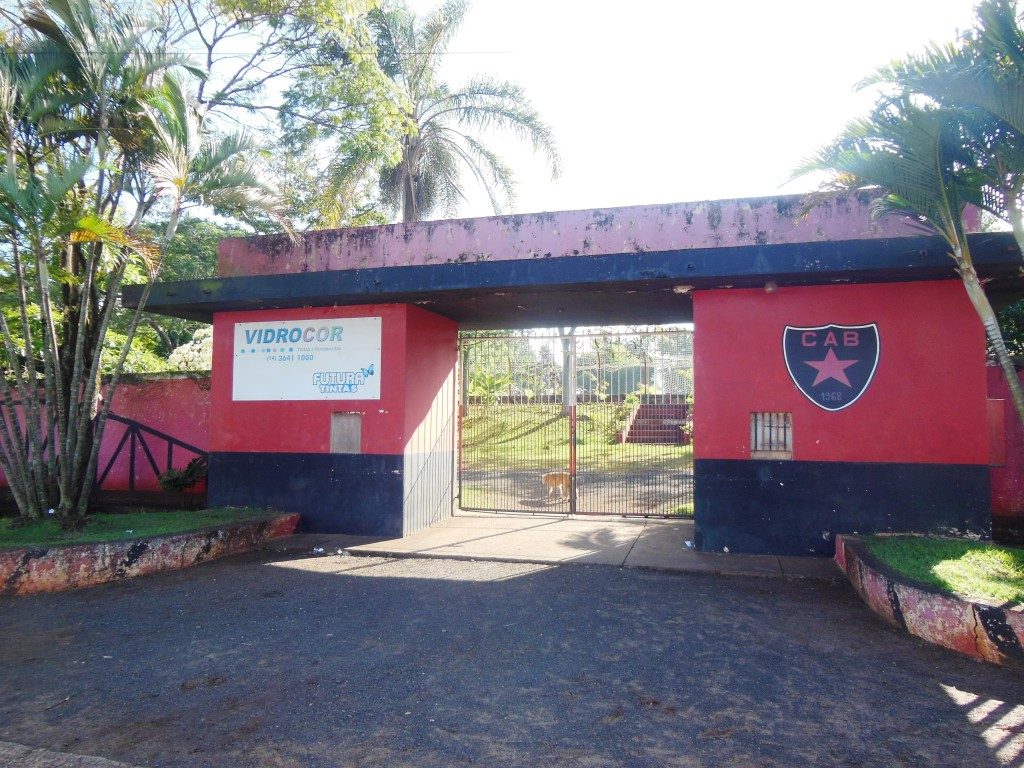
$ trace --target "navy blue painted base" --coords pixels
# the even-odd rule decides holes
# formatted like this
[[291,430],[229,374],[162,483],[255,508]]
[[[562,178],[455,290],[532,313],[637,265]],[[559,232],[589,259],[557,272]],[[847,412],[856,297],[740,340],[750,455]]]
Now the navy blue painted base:
[[211,453],[209,458],[208,506],[256,506],[301,513],[300,530],[308,532],[341,533],[399,538],[403,531],[403,459],[401,455],[277,453]]
[[987,535],[990,528],[990,491],[988,466],[977,465],[902,464],[701,459],[695,462],[695,534],[697,549],[720,552],[726,547],[733,553],[833,556],[835,534],[842,533],[970,531]]

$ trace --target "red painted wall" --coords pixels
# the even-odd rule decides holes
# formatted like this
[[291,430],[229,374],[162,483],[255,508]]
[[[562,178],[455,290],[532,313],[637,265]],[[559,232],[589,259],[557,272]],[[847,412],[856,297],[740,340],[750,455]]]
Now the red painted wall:
[[[211,420],[211,452],[256,452],[329,453],[331,414],[337,412],[360,412],[364,414],[362,426],[362,453],[393,454],[402,453],[405,383],[406,306],[402,305],[368,305],[356,307],[334,307],[228,313],[215,314],[214,321],[212,409]],[[298,401],[232,401],[233,327],[235,323],[286,320],[367,317],[382,317],[381,400]]]
[[[695,457],[702,459],[749,459],[750,413],[763,410],[793,413],[793,460],[814,461],[988,464],[989,448],[986,421],[986,381],[984,333],[959,280],[886,284],[816,286],[780,288],[771,293],[759,289],[699,291],[694,294],[695,338]],[[856,325],[878,323],[881,351],[875,376],[862,397],[843,411],[828,412],[812,404],[797,388],[787,372],[782,350],[784,326]]]
[[[119,385],[110,412],[133,420],[204,450],[208,449],[210,441],[210,380],[208,375],[175,374],[167,375],[126,376]],[[97,474],[103,473],[126,429],[125,425],[112,421],[108,421],[100,451]],[[104,481],[102,490],[128,490],[129,466],[129,452],[127,444]],[[136,456],[136,491],[161,491],[159,483],[140,447]],[[167,442],[148,434],[145,438],[161,471],[165,469]],[[174,467],[182,469],[195,455],[180,449],[174,449]],[[205,490],[204,481],[186,492],[197,493]],[[0,486],[6,486],[6,480],[0,471]]]
[[407,398],[405,420],[405,437],[407,441],[426,416],[435,397],[456,365],[458,324],[448,319],[409,305],[407,332],[409,343],[407,353],[407,371],[409,386]]
[[[363,306],[225,313],[215,315],[214,326],[211,452],[254,452],[329,453],[330,444],[330,416],[336,412],[362,412],[362,453],[400,455],[412,431],[422,420],[442,383],[455,364],[457,324],[411,305],[368,305]],[[382,317],[381,399],[377,400],[303,401],[270,402],[256,401],[234,402],[232,396],[233,324],[240,322],[363,317]]]
[[[1001,466],[993,466],[990,471],[992,502],[992,512],[994,516],[1024,518],[1024,432],[1012,403],[1004,375],[1000,368],[993,366],[987,368],[989,397],[1003,401],[1002,414],[1002,431],[1005,447],[1004,461]],[[1024,381],[1024,372],[1017,373]]]
[[[206,375],[168,378],[133,378],[119,385],[110,409],[114,413],[138,421],[147,426],[190,444],[202,450],[208,450],[210,439],[210,379]],[[100,453],[97,473],[102,473],[125,431],[125,425],[108,420]],[[127,445],[103,483],[103,490],[128,490],[129,456]],[[160,485],[141,449],[137,448],[136,460],[136,491],[161,491]],[[165,466],[167,441],[146,435],[145,440],[162,472]],[[177,448],[174,452],[174,467],[183,469],[195,455]],[[200,492],[206,489],[202,482],[188,492]]]

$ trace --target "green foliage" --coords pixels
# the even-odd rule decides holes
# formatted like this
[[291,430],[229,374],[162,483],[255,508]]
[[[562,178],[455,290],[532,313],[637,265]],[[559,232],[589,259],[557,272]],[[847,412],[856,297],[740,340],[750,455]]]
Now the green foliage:
[[203,326],[196,331],[191,341],[174,349],[166,362],[170,370],[183,371],[210,371],[212,367],[212,352],[213,332],[211,326]]
[[449,0],[420,19],[402,5],[394,4],[370,17],[377,36],[378,57],[382,70],[401,88],[409,109],[408,118],[416,127],[403,135],[401,162],[380,167],[380,186],[383,203],[401,214],[403,221],[422,220],[437,208],[451,216],[464,196],[459,170],[466,168],[487,193],[496,214],[515,197],[513,171],[479,138],[479,131],[502,130],[530,143],[549,160],[553,176],[558,176],[559,160],[553,136],[531,105],[521,86],[481,76],[473,77],[463,88],[455,89],[437,77],[447,47],[464,20],[468,5],[464,0]]
[[612,444],[619,444],[619,435],[625,432],[629,419],[641,404],[641,393],[639,389],[629,393],[620,403],[615,405],[612,420],[608,423],[605,433],[607,441]]
[[[19,25],[0,40],[0,254],[4,301],[0,315],[0,365],[0,464],[23,515],[36,518],[54,506],[63,522],[74,527],[87,508],[106,417],[121,372],[162,368],[158,350],[172,346],[154,324],[140,334],[141,310],[118,310],[119,289],[126,283],[154,280],[186,206],[204,206],[245,219],[255,212],[282,223],[279,198],[258,173],[254,144],[243,134],[215,132],[191,89],[203,73],[161,41],[158,30],[133,9],[83,0],[43,0],[20,7]],[[97,388],[104,372],[109,373],[106,396],[97,415]],[[147,229],[143,222],[158,211],[164,211],[165,226]],[[12,401],[20,399],[26,418],[16,415]]]
[[475,371],[470,378],[469,391],[471,396],[478,397],[488,402],[497,403],[512,381],[511,374],[501,374],[485,371]]
[[1024,298],[1005,307],[998,313],[999,322],[1008,352],[1014,357],[1018,364],[1024,361]]
[[[217,248],[220,240],[232,237],[242,237],[252,234],[238,225],[193,217],[185,217],[180,220],[174,235],[166,245],[160,277],[162,281],[188,280],[215,277],[217,273]],[[205,324],[182,319],[155,315],[146,315],[146,325],[139,330],[139,336],[153,334],[156,343],[144,345],[165,361],[158,370],[202,370],[198,368],[178,365],[169,359],[174,350],[191,343]],[[158,219],[144,225],[144,230],[154,239],[167,229],[167,219]],[[129,320],[128,313],[122,313],[114,320],[114,328],[121,330]]]
[[391,3],[368,15],[376,56],[372,61],[331,43],[320,48],[317,63],[301,73],[287,95],[281,122],[290,136],[293,151],[308,153],[324,143],[332,147],[327,167],[313,171],[324,181],[312,187],[304,203],[313,221],[335,225],[363,215],[374,205],[401,216],[403,221],[421,220],[437,209],[450,216],[464,196],[461,171],[466,168],[488,194],[496,212],[513,200],[514,182],[512,170],[481,140],[480,133],[500,129],[530,143],[549,160],[553,174],[557,174],[558,158],[553,137],[518,85],[477,76],[461,88],[453,88],[439,79],[438,73],[449,43],[465,17],[467,5],[460,0],[450,0],[420,19],[399,2]]
[[[168,370],[167,360],[158,352],[158,340],[151,328],[139,327],[130,345],[121,370],[125,373],[152,373]],[[123,331],[109,329],[103,341],[103,353],[100,371],[103,375],[110,376],[116,372],[120,353],[127,343],[127,336]]]
[[899,572],[923,584],[935,586],[965,597],[1001,603],[1024,603],[1024,549],[997,546],[990,543],[961,539],[929,537],[880,537],[866,538],[867,547],[872,554]]
[[171,468],[160,475],[158,479],[162,489],[170,491],[183,491],[194,486],[207,476],[207,459],[200,457],[195,457],[182,469]]
[[673,515],[686,518],[694,518],[694,502],[691,501],[676,505],[672,508],[671,513]]

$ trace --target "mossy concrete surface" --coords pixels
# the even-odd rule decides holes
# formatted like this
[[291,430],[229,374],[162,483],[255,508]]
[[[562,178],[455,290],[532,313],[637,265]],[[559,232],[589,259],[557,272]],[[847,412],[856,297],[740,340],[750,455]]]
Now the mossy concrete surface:
[[853,536],[839,535],[836,544],[836,562],[865,603],[886,622],[926,641],[974,658],[1002,665],[1024,668],[1024,605],[997,605],[975,600],[968,600],[932,586],[915,582],[873,556],[861,540]]
[[272,539],[292,535],[299,521],[299,514],[284,514],[230,523],[204,529],[147,538],[56,547],[35,547],[0,551],[0,594],[19,595],[58,591],[122,580],[156,572],[179,569],[224,556],[249,551]]

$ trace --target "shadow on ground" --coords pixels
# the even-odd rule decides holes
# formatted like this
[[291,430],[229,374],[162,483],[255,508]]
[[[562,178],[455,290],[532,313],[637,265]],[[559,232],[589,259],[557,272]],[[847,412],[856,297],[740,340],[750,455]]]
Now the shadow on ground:
[[309,558],[262,553],[213,563],[190,570],[58,595],[0,599],[0,739],[154,766],[496,766],[1020,766],[1024,761],[1024,677],[931,648],[881,624],[843,584],[669,574],[611,568],[329,556]]

